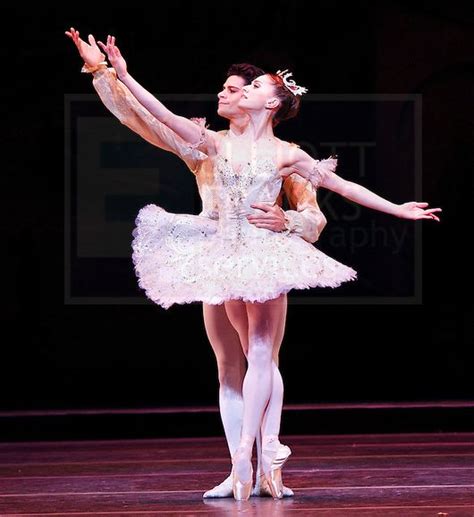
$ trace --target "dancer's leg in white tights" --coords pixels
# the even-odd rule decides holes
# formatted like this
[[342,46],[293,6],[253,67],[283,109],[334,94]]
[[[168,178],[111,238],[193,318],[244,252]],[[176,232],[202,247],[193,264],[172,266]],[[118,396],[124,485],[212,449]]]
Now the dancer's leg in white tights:
[[[278,367],[279,363],[279,353],[284,336],[287,311],[287,298],[284,294],[279,319],[279,326],[273,349],[272,376],[272,389],[270,398],[263,417],[261,428],[261,432],[257,434],[256,440],[257,458],[257,469],[254,493],[258,495],[261,489],[261,481],[262,467],[261,463],[262,451],[262,436],[269,438],[278,440],[280,429],[284,392],[283,380]],[[283,492],[285,496],[293,496],[293,491],[289,488],[283,485]]]
[[[240,440],[243,417],[243,405],[242,386],[246,368],[246,360],[238,334],[228,319],[224,305],[209,305],[203,304],[203,310],[204,322],[207,335],[217,361],[219,385],[219,410],[230,455],[232,458],[237,448]],[[232,475],[230,474],[223,481],[203,494],[203,498],[211,498],[232,497]]]
[[243,407],[242,386],[246,368],[246,360],[238,334],[227,317],[224,305],[209,305],[203,304],[204,321],[207,335],[217,361],[219,385],[219,408],[229,452],[232,457],[239,444],[242,426],[243,414]]
[[[273,361],[273,346],[281,328],[282,305],[284,301],[284,295],[278,298],[264,303],[252,303],[232,302],[226,303],[226,310],[232,323],[236,329],[244,329],[247,321],[248,329],[248,368],[244,379],[243,388],[244,410],[241,441],[234,457],[234,467],[238,478],[243,484],[251,478],[251,459],[253,443],[257,435],[261,430],[263,415],[269,401],[272,389]],[[242,342],[244,337],[241,331],[238,331]]]
[[[245,344],[241,345],[239,335],[232,325],[227,316],[224,305],[209,305],[203,304],[203,313],[206,332],[216,357],[219,381],[219,409],[230,454],[233,456],[239,444],[242,429],[243,409],[242,387],[246,366],[245,357],[248,351],[248,323],[243,319],[240,330]],[[278,434],[279,430],[283,400],[283,384],[279,370],[273,366],[272,379],[272,392],[263,420],[262,431],[267,434]],[[284,333],[287,303],[284,295],[279,327],[273,348],[274,365],[278,365],[278,356]],[[212,489],[205,492],[204,497],[227,497],[232,496],[232,477],[228,476],[223,482]],[[257,473],[254,493],[260,495],[261,438],[261,434],[257,433],[256,441],[257,451]],[[294,495],[292,491],[284,485],[283,490],[285,495],[289,496]]]

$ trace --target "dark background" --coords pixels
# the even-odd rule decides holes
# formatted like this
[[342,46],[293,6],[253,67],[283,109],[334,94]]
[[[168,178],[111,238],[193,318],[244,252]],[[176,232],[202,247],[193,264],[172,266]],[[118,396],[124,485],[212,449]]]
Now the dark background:
[[[264,6],[256,2],[214,5],[177,1],[159,4],[156,10],[136,9],[40,10],[2,9],[5,31],[2,52],[3,83],[2,136],[5,157],[2,192],[4,247],[0,406],[2,410],[21,409],[184,406],[217,403],[217,375],[214,357],[204,333],[200,305],[176,306],[166,311],[154,305],[64,304],[64,95],[94,92],[89,76],[79,73],[82,61],[64,31],[74,25],[84,38],[90,32],[104,39],[108,33],[115,34],[133,74],[153,92],[184,93],[215,93],[222,83],[222,72],[233,62],[251,61],[269,70],[289,67],[299,82],[320,94],[420,93],[423,100],[423,165],[422,200],[443,208],[442,222],[405,222],[409,225],[423,225],[423,304],[410,305],[306,305],[290,303],[286,334],[280,357],[286,403],[474,399],[473,341],[471,287],[471,214],[474,143],[474,9],[458,8],[446,2],[443,7],[417,8],[405,2],[361,2],[353,5],[340,2],[277,2]],[[381,170],[377,192],[397,202],[409,201],[388,167],[386,178]],[[364,256],[363,249],[357,254],[365,276],[370,277],[370,267],[383,268],[383,256]]]

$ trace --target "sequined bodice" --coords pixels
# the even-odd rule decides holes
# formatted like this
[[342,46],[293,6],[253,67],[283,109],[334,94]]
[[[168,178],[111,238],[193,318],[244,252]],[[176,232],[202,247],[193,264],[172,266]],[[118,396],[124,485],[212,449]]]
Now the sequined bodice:
[[246,216],[260,212],[250,206],[255,203],[268,203],[273,204],[277,199],[281,189],[282,181],[277,169],[274,158],[269,152],[244,164],[237,173],[235,172],[229,159],[220,154],[217,155],[214,166],[216,197],[218,205],[220,229],[232,233],[236,230],[240,233],[244,231],[248,233],[261,233],[262,230],[247,222]]

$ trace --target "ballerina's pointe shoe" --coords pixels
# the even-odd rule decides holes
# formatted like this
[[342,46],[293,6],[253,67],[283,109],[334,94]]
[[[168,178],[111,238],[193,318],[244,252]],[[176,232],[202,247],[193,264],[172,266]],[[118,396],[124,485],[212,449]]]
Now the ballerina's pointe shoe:
[[251,468],[251,476],[249,480],[245,482],[240,482],[234,470],[233,475],[233,483],[232,488],[235,501],[236,500],[243,501],[247,501],[251,495],[252,489],[252,478],[253,472]]
[[234,499],[241,501],[247,501],[251,495],[253,482],[253,469],[251,460],[252,448],[254,439],[249,436],[241,437],[240,445],[232,458],[233,470],[233,484],[232,484]]
[[211,489],[207,491],[203,494],[203,498],[228,498],[233,497],[233,473],[231,473],[225,480],[218,485]]
[[[259,482],[255,484],[255,486],[252,491],[252,496],[259,497],[274,497],[269,487],[266,479],[264,474],[260,474],[259,478]],[[294,497],[294,491],[290,488],[282,484],[282,494],[283,498],[288,497]]]
[[267,436],[263,438],[262,449],[262,464],[263,476],[267,484],[267,488],[270,492],[273,498],[280,499],[284,497],[284,490],[281,470],[291,454],[291,449],[287,446],[281,444],[276,436]]

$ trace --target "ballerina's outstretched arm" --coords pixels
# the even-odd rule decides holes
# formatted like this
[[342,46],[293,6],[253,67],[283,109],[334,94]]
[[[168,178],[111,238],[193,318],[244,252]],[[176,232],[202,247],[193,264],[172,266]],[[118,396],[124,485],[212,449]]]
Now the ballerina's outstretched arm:
[[315,160],[304,151],[298,148],[290,147],[283,153],[282,166],[279,173],[285,176],[293,172],[305,177],[316,187],[323,187],[335,192],[361,205],[402,218],[417,220],[418,219],[432,219],[439,222],[440,220],[435,212],[442,212],[441,208],[428,208],[428,202],[408,202],[401,204],[392,203],[359,184],[346,180],[334,173],[337,165],[337,159],[333,157],[325,160]]
[[159,121],[167,126],[187,142],[192,143],[192,146],[198,148],[207,154],[209,149],[214,147],[215,143],[218,138],[217,133],[209,130],[184,117],[176,115],[167,108],[155,97],[135,80],[128,72],[126,62],[119,49],[115,44],[115,37],[108,35],[106,44],[100,41],[96,42],[105,51],[120,80],[125,84],[137,100]]

